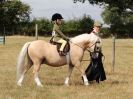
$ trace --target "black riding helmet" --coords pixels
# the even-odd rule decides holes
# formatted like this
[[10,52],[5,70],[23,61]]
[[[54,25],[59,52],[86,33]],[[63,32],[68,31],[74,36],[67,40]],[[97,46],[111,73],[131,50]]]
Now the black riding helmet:
[[58,19],[63,19],[62,15],[58,13],[56,13],[52,15],[52,19],[50,20],[54,21]]

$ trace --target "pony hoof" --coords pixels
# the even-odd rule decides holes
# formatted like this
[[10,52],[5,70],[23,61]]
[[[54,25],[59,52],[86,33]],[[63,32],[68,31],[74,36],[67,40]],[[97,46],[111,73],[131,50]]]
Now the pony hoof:
[[21,87],[23,85],[21,83],[17,83],[17,85]]
[[71,86],[69,84],[65,84],[65,86]]
[[85,84],[85,86],[88,86],[90,84]]
[[36,85],[39,87],[43,87],[43,85]]
[[84,85],[88,86],[89,84],[87,81]]

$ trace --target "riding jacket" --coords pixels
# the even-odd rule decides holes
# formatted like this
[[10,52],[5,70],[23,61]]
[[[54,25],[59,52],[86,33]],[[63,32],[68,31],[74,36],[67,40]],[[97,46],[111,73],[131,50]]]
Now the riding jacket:
[[69,38],[63,34],[61,30],[60,29],[59,25],[55,24],[54,23],[53,29],[52,36],[54,36],[54,40],[57,41],[62,38],[66,40],[70,39]]

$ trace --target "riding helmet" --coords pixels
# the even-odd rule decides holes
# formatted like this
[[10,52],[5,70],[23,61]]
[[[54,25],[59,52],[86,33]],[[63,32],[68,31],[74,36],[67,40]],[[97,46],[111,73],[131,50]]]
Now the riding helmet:
[[58,19],[63,19],[62,15],[58,13],[56,13],[52,15],[52,19],[50,20],[54,21]]

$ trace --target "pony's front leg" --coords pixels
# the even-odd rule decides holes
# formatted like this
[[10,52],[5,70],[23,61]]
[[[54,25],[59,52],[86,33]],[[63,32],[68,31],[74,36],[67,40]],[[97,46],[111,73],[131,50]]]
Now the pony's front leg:
[[37,86],[42,87],[43,87],[43,86],[40,81],[38,74],[40,69],[40,65],[34,65],[34,70],[33,71],[34,75],[34,79],[37,85]]
[[68,74],[68,75],[65,80],[65,85],[69,86],[69,80],[73,70],[74,66],[73,65],[69,65]]
[[83,75],[84,85],[89,85],[88,80],[86,76],[86,74]]
[[75,66],[80,72],[82,77],[83,77],[84,83],[84,85],[89,85],[89,84],[88,80],[84,71],[81,67],[80,64],[82,63],[78,62],[77,63]]

